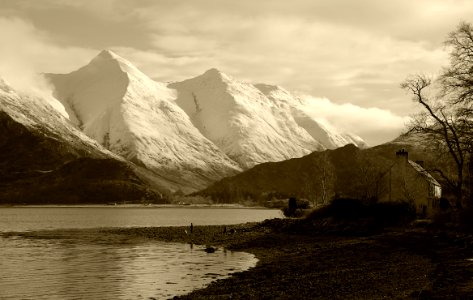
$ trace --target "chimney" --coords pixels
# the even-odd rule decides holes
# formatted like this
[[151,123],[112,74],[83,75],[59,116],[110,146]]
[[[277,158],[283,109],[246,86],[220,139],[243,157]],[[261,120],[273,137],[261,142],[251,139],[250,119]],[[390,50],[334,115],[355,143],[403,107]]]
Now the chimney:
[[396,164],[400,166],[402,169],[403,174],[405,171],[405,169],[408,163],[408,152],[403,149],[396,152]]
[[399,160],[405,160],[406,163],[408,159],[408,152],[403,149],[396,152],[396,158]]

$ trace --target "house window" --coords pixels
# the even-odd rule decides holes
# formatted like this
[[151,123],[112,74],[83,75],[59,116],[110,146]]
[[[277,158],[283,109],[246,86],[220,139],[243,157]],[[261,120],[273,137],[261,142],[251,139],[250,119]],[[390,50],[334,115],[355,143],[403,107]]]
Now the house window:
[[441,187],[436,185],[434,185],[434,197],[439,198],[441,197]]
[[440,198],[441,196],[441,187],[437,185],[433,184],[430,184],[429,187],[429,197]]

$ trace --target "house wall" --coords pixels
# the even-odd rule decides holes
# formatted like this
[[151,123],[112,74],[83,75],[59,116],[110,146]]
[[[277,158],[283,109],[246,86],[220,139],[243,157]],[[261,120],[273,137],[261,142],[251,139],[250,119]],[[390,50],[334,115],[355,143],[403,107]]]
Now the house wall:
[[403,153],[397,152],[396,162],[385,177],[386,177],[387,192],[380,197],[380,201],[406,201],[415,205],[418,214],[432,215],[438,202],[434,196],[435,186],[409,164],[408,159],[407,152]]

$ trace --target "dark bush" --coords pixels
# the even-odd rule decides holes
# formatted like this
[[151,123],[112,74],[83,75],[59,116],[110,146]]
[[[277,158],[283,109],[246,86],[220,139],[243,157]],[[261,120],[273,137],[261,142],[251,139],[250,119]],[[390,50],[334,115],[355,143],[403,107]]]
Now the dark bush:
[[369,206],[369,214],[379,222],[376,223],[380,223],[388,225],[393,225],[397,224],[410,222],[416,218],[416,212],[413,206],[406,202],[379,202],[373,204]]
[[439,206],[440,210],[445,211],[451,208],[450,201],[449,203],[448,199],[441,197],[443,198],[440,198],[439,202]]
[[309,200],[303,199],[296,199],[296,203],[297,209],[309,209],[311,206],[311,204]]
[[325,218],[332,217],[338,219],[356,219],[362,217],[364,217],[367,211],[365,206],[362,201],[357,199],[343,198],[337,198],[332,201],[329,205],[319,208],[315,210],[310,214],[309,214],[308,218]]
[[287,207],[286,207],[282,209],[283,213],[286,217],[301,217],[306,214],[304,210],[306,210],[310,208],[310,203],[308,200],[298,199],[292,197],[290,198],[289,198]]
[[331,204],[314,211],[306,219],[311,219],[332,218],[336,220],[348,220],[371,219],[375,224],[384,225],[391,225],[403,223],[411,221],[415,219],[415,208],[406,202],[385,202],[367,203],[357,199],[340,198],[338,199],[334,199]]
[[342,198],[334,199],[329,206],[329,212],[333,218],[348,219],[355,219],[365,217],[367,212],[365,205],[363,204],[361,200],[356,199]]
[[464,208],[460,210],[459,215],[459,223],[460,225],[462,230],[469,231],[473,231],[473,208],[469,208],[468,206],[468,208]]

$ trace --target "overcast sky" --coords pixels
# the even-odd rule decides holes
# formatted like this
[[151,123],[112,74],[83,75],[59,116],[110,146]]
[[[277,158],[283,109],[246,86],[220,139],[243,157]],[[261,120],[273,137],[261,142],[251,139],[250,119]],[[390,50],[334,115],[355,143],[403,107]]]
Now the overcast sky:
[[391,1],[369,0],[257,0],[191,0],[187,1],[171,0],[70,0],[0,0],[0,76],[19,85],[35,72],[52,72],[67,73],[84,65],[103,49],[110,49],[129,60],[151,77],[159,81],[181,80],[196,76],[211,68],[215,67],[237,79],[257,83],[261,82],[280,85],[289,90],[313,98],[315,110],[335,126],[358,134],[373,145],[391,140],[400,133],[408,117],[417,107],[398,85],[407,75],[420,72],[436,74],[448,61],[448,54],[442,43],[447,35],[462,21],[473,22],[473,0],[401,0]]

